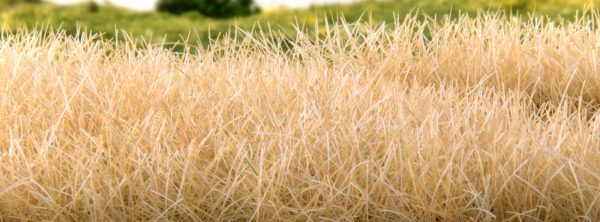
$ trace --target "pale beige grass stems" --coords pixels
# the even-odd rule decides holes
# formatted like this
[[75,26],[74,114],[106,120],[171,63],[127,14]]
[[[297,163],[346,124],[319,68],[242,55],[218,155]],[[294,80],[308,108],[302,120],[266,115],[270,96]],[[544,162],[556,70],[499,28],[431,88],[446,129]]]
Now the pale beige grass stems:
[[139,48],[130,36],[116,43],[83,33],[75,37],[52,31],[19,31],[0,40],[0,76],[0,218],[7,220],[165,220],[188,221],[211,220],[286,220],[493,221],[497,220],[592,221],[600,220],[600,140],[598,58],[600,34],[587,17],[571,23],[558,24],[535,18],[525,22],[497,14],[437,22],[410,17],[385,27],[343,23],[329,24],[320,36],[299,32],[295,38],[283,40],[255,33],[224,38],[198,53],[177,53],[151,45]]

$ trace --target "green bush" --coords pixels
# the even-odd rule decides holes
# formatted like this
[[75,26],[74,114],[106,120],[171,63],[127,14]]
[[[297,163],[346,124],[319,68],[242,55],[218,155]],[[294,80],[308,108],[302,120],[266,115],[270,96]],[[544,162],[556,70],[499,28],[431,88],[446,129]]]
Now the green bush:
[[207,16],[221,18],[227,18],[237,16],[249,15],[258,12],[258,8],[254,4],[253,0],[161,0],[158,5],[158,10],[178,14],[179,14],[191,11],[197,11]]
[[158,10],[172,13],[177,14],[181,14],[185,12],[196,10],[198,10],[198,9],[201,5],[202,0],[161,0],[158,4]]

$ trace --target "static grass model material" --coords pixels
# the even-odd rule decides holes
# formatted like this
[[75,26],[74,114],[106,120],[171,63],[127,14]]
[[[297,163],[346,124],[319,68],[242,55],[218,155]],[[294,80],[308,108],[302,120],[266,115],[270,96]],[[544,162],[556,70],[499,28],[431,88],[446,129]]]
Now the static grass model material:
[[[496,14],[473,17],[422,21],[412,16],[383,26],[354,23],[327,24],[322,35],[310,35],[300,31],[292,38],[270,38],[260,33],[226,35],[206,48],[195,45],[199,53],[175,53],[153,44],[140,48],[132,41],[105,41],[92,34],[81,33],[75,37],[62,33],[25,30],[0,38],[0,178],[0,220],[117,221],[163,220],[176,221],[229,221],[233,220],[286,221],[326,220],[341,221],[500,221],[505,220],[600,221],[600,79],[599,47],[600,31],[591,25],[600,22],[594,15],[561,24],[534,17],[524,22],[519,19]],[[279,48],[285,40],[289,50]]]

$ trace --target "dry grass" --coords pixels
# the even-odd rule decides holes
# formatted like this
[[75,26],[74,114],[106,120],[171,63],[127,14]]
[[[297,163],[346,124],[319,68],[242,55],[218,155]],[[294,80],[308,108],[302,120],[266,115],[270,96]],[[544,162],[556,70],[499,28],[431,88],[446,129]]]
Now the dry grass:
[[[534,18],[525,23],[503,15],[483,15],[450,22],[420,21],[410,18],[387,27],[331,23],[318,38],[299,32],[297,38],[287,41],[263,39],[259,33],[238,42],[228,38],[198,53],[173,53],[152,45],[137,50],[133,41],[109,42],[84,34],[75,38],[52,32],[23,31],[0,40],[0,216],[1,220],[95,220],[99,221],[178,220],[267,220],[480,221],[491,220],[596,221],[600,219],[600,41],[600,31],[594,27],[600,20],[591,17],[560,25]],[[292,46],[288,52],[278,49],[284,42]]]

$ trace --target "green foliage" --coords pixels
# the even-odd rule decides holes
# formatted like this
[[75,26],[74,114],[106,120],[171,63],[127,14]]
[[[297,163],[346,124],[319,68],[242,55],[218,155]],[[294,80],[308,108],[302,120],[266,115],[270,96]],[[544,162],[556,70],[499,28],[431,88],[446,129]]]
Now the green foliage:
[[20,3],[38,3],[41,1],[39,0],[0,0],[0,6],[14,5]]
[[161,0],[158,4],[158,10],[171,13],[178,14],[193,10],[197,10],[201,6],[200,2],[202,2],[199,0]]
[[100,6],[95,2],[91,2],[89,5],[88,10],[89,12],[94,13],[99,12],[100,8]]
[[247,15],[257,12],[257,8],[253,5],[253,0],[161,0],[158,5],[158,9],[161,11],[168,12],[176,14],[180,14],[191,11],[197,11],[203,14],[211,17],[222,18]]

